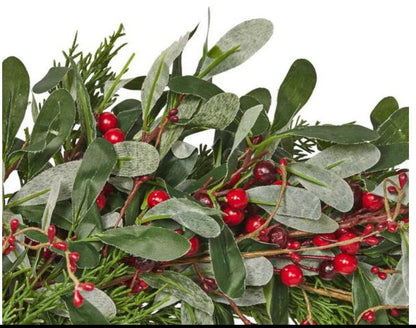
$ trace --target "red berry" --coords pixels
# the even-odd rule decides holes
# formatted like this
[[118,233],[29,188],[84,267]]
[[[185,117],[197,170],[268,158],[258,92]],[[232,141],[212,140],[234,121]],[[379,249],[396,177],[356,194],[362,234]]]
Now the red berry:
[[291,261],[295,263],[299,263],[300,262],[302,258],[301,257],[298,253],[294,252],[293,252],[289,254]]
[[200,241],[198,237],[199,236],[195,236],[189,239],[189,244],[190,242],[191,247],[188,252],[187,252],[185,256],[191,256],[197,253],[199,249],[200,245]]
[[203,194],[199,193],[194,196],[196,200],[197,200],[203,205],[207,207],[213,208],[213,203],[210,197],[206,194]]
[[257,136],[250,137],[250,139],[253,145],[256,145],[262,142],[263,141],[263,137],[260,133],[260,135],[255,135]]
[[103,193],[101,193],[97,196],[96,201],[96,203],[100,211],[102,211],[104,208],[106,204],[107,199],[106,198]]
[[383,222],[378,223],[376,227],[377,231],[382,232],[386,230],[387,228],[388,221],[387,223],[387,221],[383,221]]
[[80,282],[79,287],[85,291],[90,291],[94,290],[95,286],[93,283],[87,282],[85,283],[81,283]]
[[179,121],[179,117],[177,116],[169,116],[169,121],[175,123]]
[[400,316],[400,312],[396,309],[390,309],[390,311],[389,311],[391,316],[395,317],[399,317]]
[[[274,182],[273,185],[282,185],[283,183],[283,181],[282,180],[278,180]],[[290,186],[290,183],[288,182],[285,184],[288,186]]]
[[170,111],[169,109],[168,116],[176,116],[178,113],[178,109],[176,108],[172,108]]
[[11,251],[10,248],[10,246],[8,247],[3,251],[3,255],[9,255]]
[[62,251],[66,251],[67,249],[67,243],[62,241],[58,242],[52,243],[52,246]]
[[11,244],[8,248],[10,252],[15,251],[16,250],[16,246],[13,244]]
[[[360,243],[358,242],[354,242],[346,245],[340,246],[339,247],[339,248],[342,252],[346,254],[353,255],[360,249]],[[346,233],[339,238],[338,241],[341,242],[347,241],[357,237],[358,236],[352,233]]]
[[183,235],[184,233],[185,232],[181,229],[175,229],[174,232],[180,235]]
[[346,228],[341,228],[337,230],[336,229],[335,234],[336,238],[338,238],[347,233],[350,233],[351,231],[350,229]]
[[379,271],[378,276],[381,280],[386,280],[387,278],[387,274],[384,272],[380,272]]
[[397,191],[395,187],[393,186],[388,186],[387,189],[390,194],[397,194]]
[[10,228],[13,235],[16,232],[20,225],[20,221],[19,223],[18,219],[12,219],[10,222]]
[[230,207],[228,207],[223,210],[223,211],[225,214],[223,217],[223,219],[226,224],[230,226],[235,226],[241,223],[244,219],[244,212],[240,210],[236,210]]
[[367,224],[364,229],[362,234],[365,235],[369,234],[370,233],[374,230],[374,226],[371,224]]
[[257,215],[258,216],[250,217],[246,223],[245,227],[245,231],[246,233],[250,233],[255,231],[266,222],[261,216]]
[[253,171],[254,177],[256,180],[262,184],[267,185],[271,184],[276,180],[275,177],[275,170],[276,168],[274,162],[270,160],[264,160],[266,161],[261,161],[256,164]]
[[52,253],[48,248],[44,248],[42,254],[42,258],[46,260],[49,259],[52,254]]
[[76,289],[74,292],[73,301],[73,305],[76,307],[81,307],[83,305],[84,301],[84,299],[79,291],[79,290]]
[[319,275],[321,279],[329,281],[335,279],[333,278],[337,275],[337,271],[336,271],[334,266],[334,262],[330,260],[325,260],[320,263],[318,268],[319,270]]
[[308,320],[309,319],[307,319],[303,320],[300,324],[301,325],[317,325],[317,322]]
[[301,248],[301,245],[299,241],[289,241],[287,245],[287,248],[290,249],[297,250]]
[[[282,227],[278,226],[270,229],[269,232],[270,243],[271,243],[275,244],[279,246],[279,248],[286,248],[288,244],[288,236],[287,231]],[[300,247],[300,242],[299,244],[299,249]]]
[[285,158],[281,158],[279,161],[279,166],[287,166],[287,160]]
[[102,191],[102,192],[104,195],[108,195],[113,193],[115,189],[114,188],[111,184],[107,183],[106,183]]
[[387,228],[388,232],[392,233],[396,233],[398,229],[398,224],[394,222],[390,221],[388,221],[387,224]]
[[402,220],[404,223],[408,223],[409,221],[409,217],[407,217]]
[[352,255],[342,253],[335,255],[334,262],[334,267],[336,271],[344,275],[353,273],[357,268],[358,266],[358,261],[356,257]]
[[403,189],[403,188],[407,182],[407,176],[405,172],[401,172],[398,176],[399,184],[401,189]]
[[149,208],[151,208],[162,202],[163,202],[169,199],[169,196],[165,191],[161,190],[154,190],[148,195],[147,202]]
[[140,279],[138,283],[139,283],[140,286],[144,289],[148,288],[150,286],[142,279]]
[[56,227],[54,225],[50,225],[47,230],[47,232],[49,243],[53,243],[56,233]]
[[375,316],[374,311],[370,310],[364,313],[362,319],[370,323],[374,321],[375,320]]
[[69,268],[71,272],[76,272],[77,268],[76,264],[75,263],[71,261],[69,265]]
[[230,191],[229,191],[227,195],[226,196],[226,200],[229,206],[237,210],[240,210],[245,209],[248,203],[248,197],[246,191],[242,189],[234,189]]
[[16,241],[16,238],[12,235],[8,237],[8,242],[10,245],[14,245]]
[[362,201],[362,208],[372,211],[376,211],[380,209],[384,206],[384,200],[382,197],[369,193],[371,192],[366,192],[363,194]]
[[374,274],[378,274],[379,272],[379,267],[375,266],[374,265],[371,269],[371,272]]
[[125,140],[125,136],[121,129],[115,128],[111,128],[113,129],[109,129],[104,135],[104,139],[105,139],[111,143],[114,144],[121,142],[122,142]]
[[363,194],[362,190],[360,186],[356,184],[351,184],[350,187],[353,192],[354,198],[354,200],[353,209],[357,209],[361,207],[362,202],[362,198]]
[[79,253],[77,252],[71,252],[69,255],[70,260],[74,262],[75,262],[79,261],[80,257]]
[[109,130],[117,127],[118,125],[118,120],[116,116],[113,113],[109,112],[103,112],[105,113],[101,113],[98,117],[97,124],[98,129],[103,133],[107,132]]
[[335,240],[336,238],[334,234],[321,234],[319,235],[314,236],[313,240],[313,244],[318,247],[323,246],[325,246],[331,244],[331,242],[327,240]]
[[374,236],[371,236],[369,237],[365,239],[364,238],[364,242],[371,246],[377,245],[379,244],[379,240],[378,238]]
[[281,272],[280,270],[280,275],[282,283],[286,285],[286,286],[293,287],[298,285],[302,282],[303,278],[303,273],[299,266],[294,264],[289,264],[282,268]]

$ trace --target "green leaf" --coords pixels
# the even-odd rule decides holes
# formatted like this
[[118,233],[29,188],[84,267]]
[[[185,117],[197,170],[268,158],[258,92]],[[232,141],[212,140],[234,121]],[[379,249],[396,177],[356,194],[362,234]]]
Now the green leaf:
[[274,275],[268,284],[263,289],[266,302],[266,306],[267,312],[271,320],[274,325],[288,325],[289,313],[289,288],[282,283],[279,275]]
[[380,171],[388,169],[400,164],[409,158],[409,143],[406,142],[402,143],[397,143],[386,145],[379,145],[377,146],[380,151],[381,155],[380,159],[377,164],[372,167],[367,171],[372,172]]
[[69,295],[63,298],[65,303],[68,310],[70,319],[73,325],[111,325],[108,321],[99,310],[88,301],[84,299],[84,304],[80,307],[75,307],[72,302],[73,295]]
[[249,133],[256,122],[263,108],[263,106],[261,105],[257,105],[245,111],[242,117],[238,126],[238,128],[235,134],[234,141],[230,154],[232,154],[234,151],[245,138]]
[[147,76],[138,76],[138,77],[131,79],[128,83],[123,86],[123,88],[130,90],[142,90],[143,83],[146,77]]
[[52,67],[42,79],[33,86],[33,92],[37,94],[43,93],[55,87],[62,81],[64,77],[70,69],[71,68],[65,67]]
[[214,303],[215,308],[214,313],[214,324],[217,325],[234,325],[233,311],[230,308],[220,304],[216,303]]
[[183,50],[189,38],[189,32],[165,50],[162,53],[155,61],[152,66],[143,83],[141,97],[143,108],[143,121],[145,125],[148,123],[148,116],[152,107],[155,105],[157,100],[159,99],[168,83],[169,79],[169,68],[173,62],[180,54]]
[[112,173],[117,176],[130,177],[140,176],[150,174],[155,172],[159,165],[159,154],[154,146],[147,143],[132,141],[124,141],[114,145],[114,148],[117,155],[117,164]]
[[181,305],[181,324],[184,325],[213,325],[214,322],[213,315],[208,314],[205,312],[198,309],[193,308],[188,304],[186,302],[182,302]]
[[141,129],[142,123],[142,112],[141,105],[140,101],[133,99],[128,99],[121,102],[112,108],[112,112],[117,116],[119,127],[127,137],[128,135],[137,133]]
[[[265,19],[253,19],[244,22],[234,27],[225,34],[216,44],[213,48],[216,49],[216,54],[220,51],[224,53],[238,46],[238,50],[227,57],[212,69],[205,75],[205,80],[215,75],[235,67],[243,63],[261,48],[270,38],[273,32],[273,26],[271,22]],[[210,66],[215,60],[214,58],[206,57],[202,65],[201,70],[202,73],[210,67]]]
[[[321,206],[319,198],[309,191],[304,189],[291,186],[287,186],[285,190],[283,199],[277,213],[283,215],[307,218],[313,220],[318,220],[321,215]],[[278,199],[281,186],[271,185],[269,186],[262,186],[249,189],[247,191],[250,203],[255,203],[264,209],[268,212],[272,212]]]
[[197,147],[194,146],[188,143],[181,141],[176,141],[172,146],[171,150],[174,156],[179,159],[185,159],[191,156],[197,148]]
[[112,229],[96,235],[102,242],[116,247],[131,255],[157,261],[169,261],[180,257],[187,253],[190,247],[189,241],[180,235],[162,228],[155,227],[133,226]]
[[[247,287],[244,292],[242,296],[237,298],[233,298],[233,300],[236,304],[237,306],[242,307],[249,307],[260,304],[264,304],[265,302],[264,294],[263,293],[263,289],[259,287]],[[217,302],[225,304],[229,304],[228,300],[225,299],[215,295],[214,300]]]
[[[359,267],[355,272],[353,276],[352,285],[353,301],[354,317],[355,319],[365,310],[371,307],[381,305],[380,299],[376,291],[369,281],[369,279]],[[377,319],[371,324],[380,325],[388,325],[389,323],[385,309],[377,311],[375,318]],[[364,320],[360,320],[360,324],[369,324]]]
[[2,119],[3,123],[2,127],[3,153],[3,159],[8,152],[14,141],[15,137],[24,118],[28,102],[30,84],[28,74],[24,65],[17,57],[7,57],[2,64]]
[[279,89],[275,114],[271,130],[274,133],[288,125],[293,118],[306,103],[310,97],[316,84],[316,79],[317,79],[315,70],[312,64],[305,59],[298,59],[293,63]]
[[209,216],[202,214],[194,212],[181,212],[183,213],[178,213],[172,216],[172,220],[173,220],[190,230],[201,236],[205,238],[212,238],[216,237],[220,234],[221,230],[220,226],[218,224],[214,219]]
[[48,200],[45,207],[42,218],[41,223],[41,229],[46,230],[49,226],[51,224],[51,220],[53,212],[54,211],[59,193],[61,183],[59,178],[58,178],[53,181],[52,182],[50,189]]
[[378,133],[369,129],[359,125],[348,124],[346,125],[338,125],[340,126],[332,125],[304,126],[299,126],[291,130],[283,132],[283,133],[276,136],[283,136],[281,137],[294,136],[303,137],[327,141],[342,144],[353,144],[362,143],[375,140],[379,137]]
[[163,274],[148,273],[140,277],[153,288],[163,288],[163,292],[173,295],[174,297],[187,303],[197,309],[210,315],[212,315],[214,311],[214,306],[210,297],[194,282],[189,278],[177,272],[166,270]]
[[93,291],[80,291],[85,300],[95,307],[106,319],[110,319],[116,316],[117,311],[116,306],[113,300],[103,291],[95,287]]
[[199,189],[207,180],[208,179],[212,177],[212,183],[218,182],[219,180],[223,179],[224,175],[226,174],[227,170],[226,164],[224,164],[220,166],[213,169],[203,176],[195,181],[192,181],[184,190],[184,192],[191,193]]
[[86,139],[88,145],[94,141],[96,137],[96,122],[94,117],[89,95],[79,71],[77,66],[75,62],[71,59],[71,67],[73,72],[76,94],[76,101],[78,112],[79,119],[81,123],[81,129]]
[[103,244],[99,243],[85,242],[81,240],[77,241],[68,241],[68,247],[71,252],[77,252],[80,254],[80,258],[77,263],[77,267],[82,269],[83,268],[94,268],[99,265],[101,256],[100,250]]
[[101,138],[97,138],[91,143],[85,152],[74,183],[72,195],[73,214],[75,222],[78,224],[95,202],[97,196],[101,192],[113,169],[117,160],[116,153],[113,146],[107,141]]
[[370,118],[374,129],[376,129],[392,115],[395,111],[399,109],[399,105],[397,101],[394,97],[385,97],[378,103],[371,113]]
[[[352,208],[354,201],[353,193],[348,183],[336,174],[331,171],[306,163],[294,163],[288,165],[288,171],[296,176],[296,179],[290,178],[292,184],[295,181],[300,182],[305,188],[313,193],[328,205],[342,212],[347,212]],[[318,181],[320,184],[315,183],[310,181]]]
[[259,258],[245,259],[244,262],[247,276],[246,277],[246,286],[263,286],[267,284],[272,278],[273,274],[273,266],[267,258],[263,257],[257,257]]
[[179,94],[192,95],[207,100],[216,95],[224,92],[224,91],[212,83],[196,77],[192,76],[181,76],[173,78],[169,81],[168,86],[170,89],[172,91]]
[[[322,213],[318,220],[311,220],[306,218],[285,216],[283,215],[278,215],[274,217],[274,221],[275,220],[291,228],[302,231],[306,232],[317,233],[332,233],[336,231],[339,227],[338,223],[334,220],[326,215]],[[260,206],[264,209],[270,213],[272,209],[267,210],[265,206]]]
[[219,236],[215,238],[209,239],[209,249],[215,278],[219,288],[222,292],[232,298],[237,298],[243,295],[245,288],[246,273],[243,259],[237,245],[232,233],[228,227],[224,226],[223,230]]
[[247,93],[246,96],[248,96],[254,98],[258,103],[263,105],[263,109],[267,112],[269,111],[271,104],[271,95],[269,91],[265,88],[257,88]]
[[378,127],[377,131],[380,137],[374,142],[377,145],[383,145],[407,142],[409,141],[409,108],[407,107],[396,110],[385,122]]
[[75,178],[81,164],[81,161],[73,161],[61,164],[44,171],[29,181],[9,200],[8,207],[12,207],[20,205],[29,206],[33,205],[46,204],[49,198],[50,186],[50,182],[57,178],[61,179],[61,185],[57,201],[60,201],[71,198],[71,195]]
[[101,218],[101,215],[97,205],[93,204],[90,208],[85,215],[85,217],[76,228],[75,232],[78,238],[81,239],[89,237],[92,233],[99,232],[103,231],[103,226]]
[[367,144],[345,145],[336,145],[326,148],[322,151],[305,162],[329,170],[334,173],[343,178],[346,178],[365,171],[375,165],[380,160],[380,151],[373,144],[365,143]]
[[29,151],[28,158],[28,176],[31,177],[40,171],[55,153],[59,151],[72,131],[72,129],[75,119],[75,104],[70,94],[65,89],[58,89],[49,96],[43,106],[38,116],[33,129],[29,145],[25,151]]

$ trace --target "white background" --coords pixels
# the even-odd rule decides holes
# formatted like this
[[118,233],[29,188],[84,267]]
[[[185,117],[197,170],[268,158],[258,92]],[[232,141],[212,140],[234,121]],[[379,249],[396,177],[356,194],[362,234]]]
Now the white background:
[[[61,50],[69,48],[75,32],[79,32],[80,50],[94,51],[103,37],[117,29],[119,22],[124,24],[127,36],[123,39],[129,43],[114,62],[114,69],[120,69],[131,53],[135,52],[136,56],[126,77],[132,77],[146,74],[156,56],[171,43],[200,23],[199,29],[184,51],[184,74],[193,74],[201,54],[207,26],[207,8],[211,7],[211,20],[210,45],[214,44],[227,30],[246,19],[263,17],[274,23],[274,34],[266,46],[244,64],[214,78],[214,82],[227,91],[241,95],[257,87],[267,87],[273,95],[273,109],[278,88],[293,61],[299,58],[306,58],[312,62],[317,72],[318,80],[314,93],[301,112],[301,116],[311,122],[320,121],[324,123],[340,124],[353,121],[371,128],[369,113],[384,96],[395,96],[401,106],[410,106],[412,110],[416,102],[415,91],[416,66],[415,61],[415,6],[409,1],[295,1],[258,0],[252,1],[188,1],[182,0],[154,1],[103,1],[22,1],[14,0],[0,3],[1,60],[11,55],[19,57],[28,69],[32,85],[42,78],[52,64],[53,59],[62,60]],[[199,135],[192,143],[210,143],[206,135]],[[15,180],[10,179],[5,191],[13,191],[18,187]],[[28,114],[23,125],[32,127],[31,118]],[[416,322],[416,311],[411,311],[412,322]],[[130,92],[123,94],[139,98],[138,94]],[[411,123],[415,119],[411,109]]]

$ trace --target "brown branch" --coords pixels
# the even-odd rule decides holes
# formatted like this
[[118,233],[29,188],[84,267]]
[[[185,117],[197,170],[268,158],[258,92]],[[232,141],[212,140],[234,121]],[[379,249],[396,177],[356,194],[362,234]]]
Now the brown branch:
[[114,226],[114,228],[117,228],[121,221],[128,207],[131,203],[132,202],[134,197],[138,191],[140,187],[143,182],[144,181],[138,178],[135,178],[133,188],[126,200],[121,210],[120,211],[118,218]]
[[369,311],[373,311],[375,312],[381,310],[396,309],[400,310],[400,309],[404,310],[408,310],[409,308],[409,306],[397,305],[378,305],[380,306],[376,306],[369,308],[368,308],[361,313],[357,318],[354,324],[354,325],[358,325],[364,314]]
[[253,323],[249,320],[245,316],[240,310],[237,305],[231,298],[224,294],[218,291],[214,291],[214,293],[221,297],[226,299],[227,300],[234,311],[239,317],[243,322],[246,325],[252,325]]
[[310,304],[309,299],[305,290],[303,289],[302,288],[302,292],[305,300],[307,312],[307,316],[306,320],[310,323],[311,323],[313,318],[312,315],[311,305]]
[[336,292],[329,289],[316,288],[314,287],[302,284],[297,287],[303,290],[323,296],[325,296],[329,297],[348,302],[352,303],[352,298],[351,293],[344,292],[342,293]]

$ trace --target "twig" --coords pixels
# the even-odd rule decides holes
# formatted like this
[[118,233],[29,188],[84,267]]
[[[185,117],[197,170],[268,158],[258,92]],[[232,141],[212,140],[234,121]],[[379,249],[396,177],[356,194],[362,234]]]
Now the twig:
[[245,316],[240,310],[237,305],[231,298],[226,295],[222,293],[217,290],[218,291],[214,291],[214,293],[221,297],[225,298],[227,300],[234,311],[239,317],[243,322],[246,325],[252,325],[253,323],[245,317]]
[[352,303],[352,298],[351,293],[344,292],[342,293],[337,292],[326,289],[317,288],[303,284],[298,286],[300,289],[311,292],[316,294],[333,298]]
[[354,323],[354,325],[358,325],[364,314],[369,311],[373,311],[375,312],[380,310],[397,309],[408,310],[409,308],[409,306],[397,305],[378,305],[380,306],[376,306],[368,308],[365,310],[359,315]]
[[303,288],[302,291],[305,301],[307,312],[307,316],[306,320],[310,323],[311,323],[313,318],[312,315],[311,305],[310,304],[309,299],[305,290]]
[[114,228],[117,228],[121,221],[128,207],[131,203],[132,202],[134,197],[138,191],[141,185],[144,181],[142,179],[136,178],[135,177],[133,188],[126,200],[121,210],[120,211],[118,218],[114,226]]

